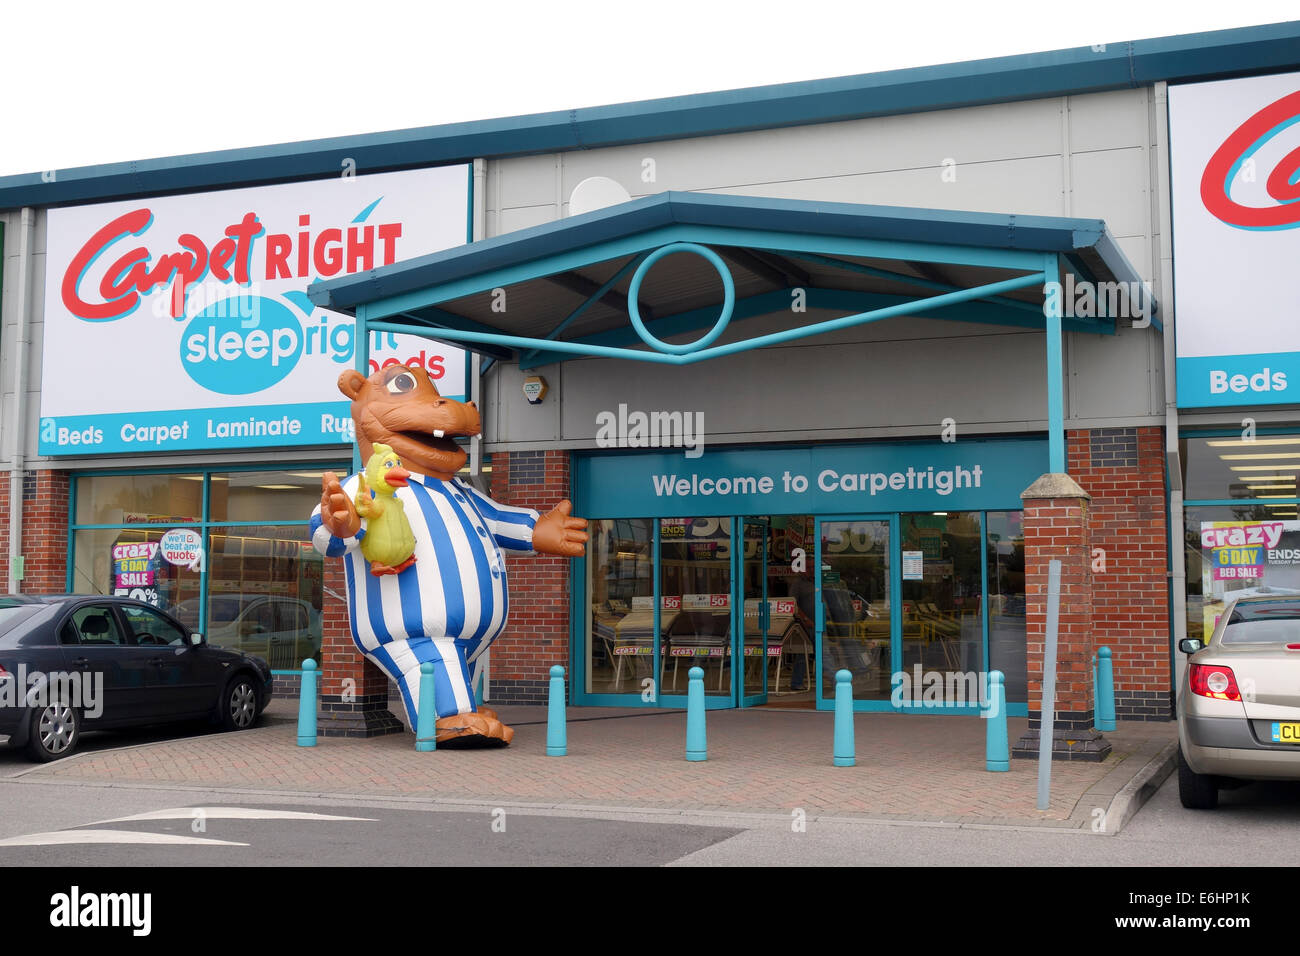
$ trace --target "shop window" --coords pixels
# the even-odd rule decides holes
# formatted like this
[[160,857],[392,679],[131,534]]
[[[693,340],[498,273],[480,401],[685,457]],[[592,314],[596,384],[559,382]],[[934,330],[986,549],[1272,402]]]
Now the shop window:
[[318,659],[322,635],[320,617],[323,577],[323,560],[306,539],[305,528],[262,526],[217,531],[209,536],[208,621],[206,631],[210,643],[264,657],[274,669],[297,669],[306,658]]
[[641,693],[643,680],[653,676],[653,522],[648,519],[606,519],[591,521],[588,560],[589,625],[586,652],[586,692],[591,693]]
[[180,524],[200,521],[202,517],[203,476],[199,474],[136,474],[138,475],[84,476],[76,479],[76,524]]
[[[306,658],[319,659],[322,634],[323,560],[307,538],[307,518],[319,501],[321,468],[228,472],[204,474],[85,475],[76,477],[77,506],[71,533],[70,589],[75,592],[131,596],[173,614],[187,631],[204,631],[211,643],[264,657],[276,670],[297,670]],[[158,546],[166,532],[175,529],[192,529],[204,543],[203,565],[174,565],[165,560]],[[343,475],[348,466],[339,464],[331,469]],[[209,490],[205,520],[204,484]],[[101,524],[120,526],[106,528],[78,527]]]
[[79,593],[110,594],[134,598],[171,612],[200,596],[200,574],[197,569],[168,563],[161,554],[159,544],[164,534],[171,526],[167,525],[156,529],[97,529],[76,531],[73,536],[72,591]]
[[1005,676],[1006,698],[1008,702],[1024,702],[1028,700],[1027,636],[1026,617],[1023,511],[987,512],[986,519],[986,555],[988,578],[987,597],[990,669],[1000,670]]
[[320,500],[322,470],[303,470],[299,471],[276,471],[213,473],[210,477],[209,520],[213,522],[266,522],[305,521]]
[[1233,435],[1222,437],[1185,437],[1179,442],[1186,501],[1208,500],[1257,499],[1297,498],[1297,479],[1300,474],[1300,434],[1255,434],[1248,437]]
[[1256,594],[1300,594],[1300,522],[1297,518],[1297,504],[1261,501],[1234,506],[1198,506],[1185,508],[1186,606],[1187,636],[1207,640],[1228,602],[1236,598]]

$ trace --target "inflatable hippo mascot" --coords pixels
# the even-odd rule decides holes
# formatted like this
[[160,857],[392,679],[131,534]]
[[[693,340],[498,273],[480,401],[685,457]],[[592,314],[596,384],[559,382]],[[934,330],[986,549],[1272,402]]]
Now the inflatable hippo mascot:
[[333,472],[322,476],[322,500],[309,519],[313,544],[325,557],[344,557],[351,632],[358,649],[399,684],[411,728],[417,725],[420,665],[429,660],[436,666],[437,741],[506,745],[514,734],[490,710],[476,708],[469,669],[506,626],[508,602],[504,553],[579,556],[585,552],[586,520],[570,516],[570,501],[564,500],[548,513],[498,504],[456,476],[468,457],[453,436],[474,436],[481,431],[477,407],[440,396],[424,368],[393,365],[366,377],[351,369],[339,376],[338,387],[349,399],[362,463],[370,461],[374,444],[388,445],[402,466],[391,468],[393,491],[401,508],[385,508],[386,520],[407,521],[415,539],[413,560],[395,568],[381,565],[373,569],[360,548],[370,520],[361,518],[355,503],[362,477],[355,474],[342,483]]

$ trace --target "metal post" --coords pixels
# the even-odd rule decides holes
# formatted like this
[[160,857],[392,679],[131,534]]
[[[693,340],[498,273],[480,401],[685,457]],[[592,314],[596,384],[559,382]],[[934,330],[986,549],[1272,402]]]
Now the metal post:
[[297,742],[299,747],[314,747],[317,743],[317,662],[310,658],[303,661],[301,678]]
[[981,714],[986,720],[986,770],[992,772],[1009,772],[1010,762],[1005,693],[1005,678],[1003,672],[994,669],[988,675],[985,708]]
[[1046,631],[1045,635],[1042,696],[1040,706],[1040,730],[1037,809],[1048,810],[1050,801],[1051,752],[1053,740],[1056,674],[1059,619],[1060,587],[1062,563],[1059,559],[1051,559],[1049,564]]
[[436,705],[435,666],[433,662],[427,661],[420,664],[420,678],[416,733],[416,751],[421,752],[430,752],[436,750],[436,726],[437,714]]
[[1112,653],[1109,647],[1103,646],[1098,649],[1099,669],[1095,702],[1096,712],[1095,726],[1098,731],[1116,731],[1116,718],[1113,673]]
[[[1062,304],[1060,295],[1047,294],[1044,303],[1044,314],[1046,338],[1049,459],[1049,471],[1053,473],[1066,473],[1066,462],[1064,416],[1064,384],[1063,363]],[[1044,257],[1043,282],[1052,283],[1059,290],[1060,271],[1056,253],[1050,253]]]
[[840,669],[836,674],[833,756],[833,766],[850,767],[855,766],[855,746],[853,716],[852,673],[846,669]]
[[693,762],[705,761],[707,757],[705,707],[704,672],[701,667],[690,667],[688,689],[686,747],[686,759]]
[[567,752],[567,735],[564,680],[565,668],[560,665],[555,665],[550,670],[546,756],[565,756]]

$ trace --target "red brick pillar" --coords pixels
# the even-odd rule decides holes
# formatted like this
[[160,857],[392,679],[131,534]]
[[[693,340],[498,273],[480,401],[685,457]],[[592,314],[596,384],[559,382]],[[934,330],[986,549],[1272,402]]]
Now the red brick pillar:
[[[490,699],[495,703],[546,703],[550,666],[562,664],[570,674],[569,641],[570,559],[545,556],[507,557],[507,575],[510,605],[508,627],[492,645],[490,663]],[[526,451],[492,455],[491,492],[493,499],[503,504],[533,508],[545,514],[562,499],[571,498],[569,456],[566,451]]]
[[[21,589],[28,593],[60,593],[68,591],[67,572],[70,476],[66,471],[42,470],[29,474],[24,490],[22,533],[22,552],[25,557],[25,574]],[[30,500],[26,489],[33,486]]]
[[1052,747],[1053,759],[1103,760],[1110,752],[1110,744],[1095,729],[1092,679],[1093,609],[1090,542],[1090,496],[1067,474],[1044,474],[1023,493],[1026,590],[1028,684],[1030,728],[1016,743],[1012,753],[1018,757],[1036,757],[1039,748],[1047,618],[1049,563],[1053,559],[1061,560],[1061,573],[1058,623],[1054,729]]
[[[67,567],[70,479],[67,472],[52,470],[28,471],[23,484],[20,553],[25,558],[24,576],[18,587],[21,592],[32,594],[67,592]],[[7,591],[9,567],[9,522],[10,472],[0,473],[0,580]]]
[[8,583],[9,561],[9,520],[10,472],[4,470],[0,475],[0,589],[6,592],[9,590]]
[[390,679],[380,668],[362,655],[351,636],[343,559],[325,557],[323,564],[323,587],[319,733],[327,737],[367,737],[402,731],[405,725],[388,709]]

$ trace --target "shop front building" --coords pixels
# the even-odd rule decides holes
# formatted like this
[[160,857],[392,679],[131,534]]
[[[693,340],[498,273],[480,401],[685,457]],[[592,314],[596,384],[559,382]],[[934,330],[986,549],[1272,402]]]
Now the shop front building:
[[[1265,107],[1297,90],[1294,24],[620,106],[303,146],[280,167],[255,149],[219,174],[199,157],[154,161],[127,182],[111,167],[1,180],[4,349],[5,390],[0,565],[13,589],[137,592],[209,633],[267,655],[290,687],[301,658],[319,658],[326,734],[391,731],[387,678],[355,654],[338,566],[312,551],[305,528],[324,471],[355,471],[347,407],[333,387],[340,370],[411,361],[440,370],[440,390],[479,403],[485,424],[466,473],[499,502],[546,509],[566,496],[591,527],[586,557],[509,559],[511,624],[473,674],[486,701],[542,703],[551,665],[564,664],[573,706],[681,707],[690,668],[702,667],[709,707],[831,707],[837,671],[849,671],[858,710],[974,714],[990,669],[1005,673],[1011,714],[1030,717],[1029,750],[1041,708],[1048,564],[1062,561],[1057,726],[1089,742],[1076,756],[1103,757],[1108,744],[1093,735],[1092,658],[1102,645],[1113,650],[1119,719],[1170,719],[1178,663],[1172,646],[1241,581],[1287,588],[1296,496],[1285,450],[1300,432],[1283,388],[1300,343],[1243,347],[1237,365],[1174,336],[1176,307],[1205,295],[1184,283],[1181,202],[1201,192],[1182,167],[1217,156],[1195,87],[1238,83]],[[1280,518],[1259,563],[1244,563],[1233,528]],[[187,543],[202,560],[169,562],[163,541]],[[1229,454],[1273,454],[1247,473]],[[1203,376],[1214,400],[1184,391]]]

